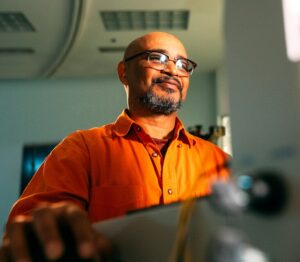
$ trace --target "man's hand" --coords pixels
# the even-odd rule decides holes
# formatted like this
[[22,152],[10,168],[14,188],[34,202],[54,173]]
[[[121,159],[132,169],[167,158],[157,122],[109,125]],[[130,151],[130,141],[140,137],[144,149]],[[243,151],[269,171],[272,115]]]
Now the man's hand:
[[110,242],[93,229],[87,217],[86,213],[74,204],[66,203],[58,204],[45,204],[34,210],[30,216],[18,216],[8,224],[6,233],[3,241],[3,245],[0,250],[0,261],[20,261],[20,262],[57,260],[60,259],[63,261],[80,261],[80,259],[90,259],[93,261],[102,261],[103,257],[107,257],[112,251],[112,246]]

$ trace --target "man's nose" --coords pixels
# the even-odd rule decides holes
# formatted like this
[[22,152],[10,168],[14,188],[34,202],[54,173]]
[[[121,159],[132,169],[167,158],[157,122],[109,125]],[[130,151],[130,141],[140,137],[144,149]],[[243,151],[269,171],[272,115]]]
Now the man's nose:
[[166,64],[163,70],[165,72],[170,75],[174,75],[178,76],[178,71],[176,65],[176,61],[172,60],[169,60]]

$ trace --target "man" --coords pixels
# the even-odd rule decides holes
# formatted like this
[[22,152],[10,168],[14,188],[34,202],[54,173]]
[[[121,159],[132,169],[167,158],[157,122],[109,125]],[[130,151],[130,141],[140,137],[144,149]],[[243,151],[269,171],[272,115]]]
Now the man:
[[65,138],[49,155],[11,211],[2,250],[2,256],[11,256],[16,260],[29,261],[30,253],[26,235],[28,229],[36,237],[48,259],[57,259],[67,251],[67,245],[61,232],[61,224],[67,225],[74,239],[78,255],[83,258],[91,258],[100,252],[104,253],[110,250],[110,243],[92,230],[91,223],[102,220],[123,215],[131,210],[179,201],[191,197],[205,196],[211,192],[211,183],[217,179],[226,179],[228,175],[225,166],[228,159],[223,152],[212,144],[187,133],[177,116],[177,110],[186,98],[190,76],[197,64],[189,59],[182,43],[173,35],[161,32],[152,32],[133,41],[125,51],[124,58],[118,65],[118,74],[127,94],[128,107],[114,123],[105,126],[83,131],[78,131]]

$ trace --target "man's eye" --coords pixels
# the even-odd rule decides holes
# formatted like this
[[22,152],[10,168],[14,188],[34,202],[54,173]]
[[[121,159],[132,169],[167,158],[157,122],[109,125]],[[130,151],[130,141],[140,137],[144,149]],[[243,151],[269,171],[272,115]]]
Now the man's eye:
[[189,65],[188,61],[187,61],[183,59],[178,59],[180,60],[177,60],[176,64],[178,68],[185,69],[183,70],[188,70],[189,66]]
[[165,56],[161,54],[156,53],[152,53],[151,55],[150,53],[149,59],[154,62],[158,62],[162,63],[166,61],[166,56]]

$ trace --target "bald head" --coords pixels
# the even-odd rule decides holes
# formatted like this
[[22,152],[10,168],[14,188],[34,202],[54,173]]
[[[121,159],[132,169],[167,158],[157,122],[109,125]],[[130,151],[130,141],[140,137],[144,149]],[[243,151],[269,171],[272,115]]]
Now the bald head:
[[171,47],[173,42],[175,46],[180,46],[183,53],[182,56],[186,56],[186,51],[183,45],[179,39],[176,36],[169,33],[163,32],[151,32],[149,33],[144,35],[132,41],[128,46],[125,51],[124,55],[124,59],[137,53],[144,50],[153,49],[153,46],[158,45],[155,43],[163,42],[167,42]]

